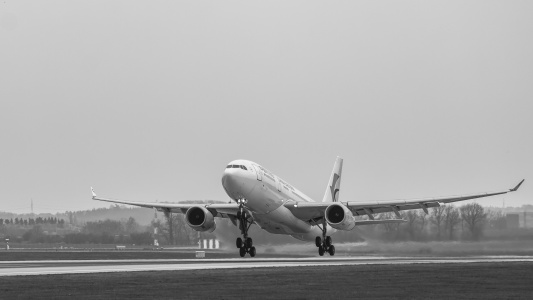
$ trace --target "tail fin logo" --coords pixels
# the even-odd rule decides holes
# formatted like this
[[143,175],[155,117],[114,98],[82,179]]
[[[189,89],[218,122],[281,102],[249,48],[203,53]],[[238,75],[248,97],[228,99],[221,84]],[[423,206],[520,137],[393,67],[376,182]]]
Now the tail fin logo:
[[339,189],[337,186],[337,182],[340,177],[337,173],[334,173],[333,180],[332,179],[332,184],[330,187],[331,194],[332,200],[333,202],[337,202],[337,195],[339,191]]
[[343,160],[341,157],[337,157],[327,184],[322,202],[339,202],[339,195],[341,180],[342,168]]

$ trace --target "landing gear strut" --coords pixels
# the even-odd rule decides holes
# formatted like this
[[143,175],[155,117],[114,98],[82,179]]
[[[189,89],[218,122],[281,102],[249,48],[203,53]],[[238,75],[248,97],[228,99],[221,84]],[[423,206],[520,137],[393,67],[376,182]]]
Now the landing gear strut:
[[244,209],[244,205],[246,201],[245,199],[240,199],[236,202],[239,204],[239,209],[237,213],[237,218],[239,222],[239,227],[244,238],[236,238],[236,245],[239,250],[240,257],[244,257],[248,252],[251,257],[255,257],[256,253],[256,249],[253,245],[253,241],[251,237],[248,237],[248,229],[251,227],[252,223],[249,219],[248,215]]
[[322,225],[321,227],[318,223],[317,225],[322,231],[322,237],[318,236],[317,236],[315,240],[315,244],[318,248],[318,252],[320,256],[323,256],[325,252],[328,252],[332,257],[335,253],[335,248],[333,244],[332,243],[332,238],[329,236],[327,236],[327,225],[325,219],[323,219]]

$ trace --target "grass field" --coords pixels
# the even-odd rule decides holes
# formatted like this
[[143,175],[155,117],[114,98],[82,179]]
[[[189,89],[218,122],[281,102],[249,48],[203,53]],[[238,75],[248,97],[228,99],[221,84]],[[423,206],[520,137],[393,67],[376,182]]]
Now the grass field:
[[533,299],[533,263],[464,263],[454,264],[373,265],[321,267],[265,268],[210,270],[114,273],[64,275],[17,276],[0,278],[0,298],[5,299],[197,299],[248,299],[252,298],[281,299],[394,299],[398,298],[409,299]]

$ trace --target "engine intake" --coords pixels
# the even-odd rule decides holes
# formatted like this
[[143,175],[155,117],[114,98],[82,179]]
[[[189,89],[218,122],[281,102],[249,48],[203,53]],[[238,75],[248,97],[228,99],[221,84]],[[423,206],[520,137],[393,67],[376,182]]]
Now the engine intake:
[[341,204],[336,203],[332,204],[326,208],[325,215],[326,220],[330,226],[336,229],[341,230],[352,230],[355,226],[355,220],[353,215],[351,211],[345,206]]
[[192,207],[187,210],[185,219],[187,223],[193,230],[203,232],[211,232],[216,229],[216,225],[213,214],[209,210],[204,207],[200,207]]

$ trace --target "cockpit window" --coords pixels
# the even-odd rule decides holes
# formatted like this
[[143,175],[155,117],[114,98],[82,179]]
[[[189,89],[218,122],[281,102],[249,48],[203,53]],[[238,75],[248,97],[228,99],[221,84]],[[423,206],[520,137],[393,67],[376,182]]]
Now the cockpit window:
[[244,170],[248,170],[247,169],[244,165],[227,165],[226,169],[229,168],[239,168]]

